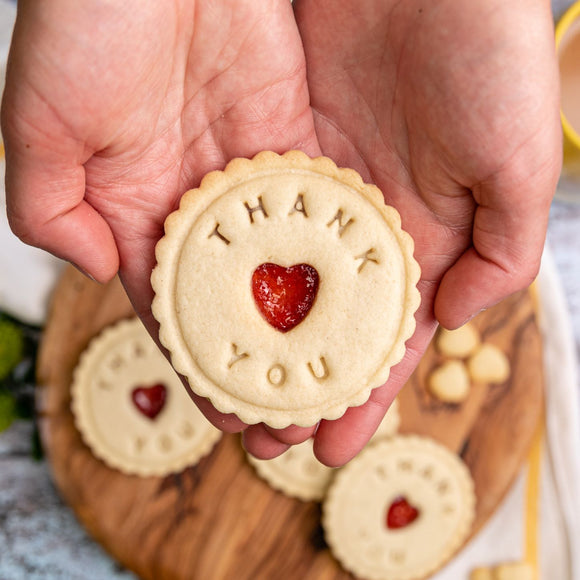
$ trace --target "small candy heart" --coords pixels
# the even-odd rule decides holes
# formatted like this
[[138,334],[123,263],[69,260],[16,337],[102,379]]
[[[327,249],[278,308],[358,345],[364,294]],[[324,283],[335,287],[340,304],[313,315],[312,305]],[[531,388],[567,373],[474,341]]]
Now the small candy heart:
[[313,304],[317,294],[319,283],[319,275],[315,268],[307,264],[298,264],[287,268],[273,263],[264,263],[257,267],[252,276],[252,289],[255,302],[259,311],[269,324],[281,332],[285,333],[297,326],[308,314]]
[[416,507],[412,506],[404,496],[399,496],[393,500],[388,510],[386,521],[388,529],[399,529],[407,526],[417,519],[419,515],[419,511]]
[[167,388],[161,382],[148,387],[140,386],[133,389],[131,396],[133,402],[136,407],[143,415],[152,420],[154,420],[162,410],[165,404],[167,395]]

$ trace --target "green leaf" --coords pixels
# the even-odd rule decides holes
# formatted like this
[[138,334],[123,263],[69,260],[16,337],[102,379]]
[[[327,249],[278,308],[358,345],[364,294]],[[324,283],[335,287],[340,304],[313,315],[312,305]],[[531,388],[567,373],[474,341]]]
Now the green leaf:
[[0,391],[0,432],[6,430],[13,422],[17,415],[16,410],[16,404],[13,395],[7,392]]
[[5,379],[23,358],[25,342],[23,333],[20,327],[13,322],[7,319],[0,319],[0,380]]

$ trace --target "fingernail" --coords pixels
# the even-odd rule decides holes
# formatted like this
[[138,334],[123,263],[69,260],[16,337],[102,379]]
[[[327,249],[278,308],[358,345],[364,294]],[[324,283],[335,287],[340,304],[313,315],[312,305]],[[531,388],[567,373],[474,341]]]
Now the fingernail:
[[93,276],[92,276],[83,269],[76,264],[72,262],[70,262],[73,267],[83,275],[91,280],[91,281],[96,282],[97,282]]

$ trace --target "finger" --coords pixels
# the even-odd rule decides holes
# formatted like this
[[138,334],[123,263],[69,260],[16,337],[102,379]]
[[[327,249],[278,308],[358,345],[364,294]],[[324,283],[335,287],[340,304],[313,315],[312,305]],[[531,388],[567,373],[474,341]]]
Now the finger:
[[248,453],[259,459],[271,459],[280,455],[286,451],[291,446],[282,442],[270,435],[263,424],[251,425],[243,432],[242,441],[244,447]]
[[368,401],[362,406],[349,408],[340,419],[333,421],[322,421],[316,434],[314,446],[314,452],[319,461],[330,467],[340,467],[349,461],[360,452],[375,432],[396,395],[397,389],[388,383],[382,387],[373,390]]
[[302,443],[314,435],[317,426],[307,427],[300,427],[292,425],[284,429],[274,429],[266,425],[265,426],[266,431],[273,437],[282,443],[290,445],[294,445]]
[[422,298],[422,303],[415,316],[417,325],[415,332],[406,344],[406,351],[402,361],[392,368],[388,382],[384,385],[372,391],[368,401],[363,406],[349,408],[342,417],[334,421],[322,421],[316,431],[314,443],[314,452],[319,461],[330,467],[340,467],[349,461],[359,453],[375,432],[392,402],[415,369],[432,338],[437,326],[432,310],[433,299],[437,286],[431,282],[422,281],[418,285]]
[[223,414],[214,408],[210,401],[191,392],[188,387],[191,396],[197,406],[207,419],[217,428],[228,433],[235,433],[240,432],[247,428],[247,425],[243,422],[234,414]]
[[509,295],[530,285],[538,273],[546,234],[550,205],[557,181],[558,155],[554,155],[554,161],[540,171],[529,171],[519,176],[510,170],[511,175],[499,175],[494,179],[482,184],[473,192],[478,204],[474,218],[472,245],[443,276],[435,301],[435,315],[443,326],[450,329],[459,327],[479,312],[494,305]]
[[[107,223],[93,207],[85,201],[85,172],[75,144],[67,146],[63,137],[58,148],[52,143],[44,143],[32,130],[22,131],[14,125],[16,116],[10,114],[10,106],[3,107],[3,133],[5,138],[6,160],[6,197],[7,213],[10,225],[15,234],[26,243],[46,250],[61,258],[70,261],[82,271],[98,281],[105,282],[111,279],[118,270],[118,252],[113,235]],[[59,134],[55,132],[53,140],[60,140]]]

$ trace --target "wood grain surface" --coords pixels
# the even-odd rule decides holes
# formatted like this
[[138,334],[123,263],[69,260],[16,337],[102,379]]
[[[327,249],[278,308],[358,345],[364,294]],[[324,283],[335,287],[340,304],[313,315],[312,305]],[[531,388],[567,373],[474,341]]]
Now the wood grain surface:
[[[134,315],[118,279],[105,286],[91,282],[70,267],[64,274],[55,291],[38,360],[38,401],[41,435],[57,488],[87,530],[115,559],[144,579],[238,579],[281,578],[328,579],[351,578],[334,560],[325,545],[320,523],[320,505],[284,497],[258,478],[246,460],[237,435],[225,435],[213,452],[196,466],[164,478],[127,476],[105,466],[91,454],[76,430],[70,410],[70,388],[72,372],[84,347],[101,329],[119,319]],[[519,471],[542,413],[543,399],[542,349],[531,294],[524,291],[482,314],[475,321],[485,341],[498,345],[508,354],[512,367],[512,378],[502,386],[474,385],[469,399],[464,405],[446,405],[435,400],[425,391],[424,380],[430,370],[442,361],[431,346],[410,382],[399,395],[402,419],[401,432],[431,436],[462,456],[474,477],[477,497],[477,512],[473,533],[480,528],[498,505]]]

